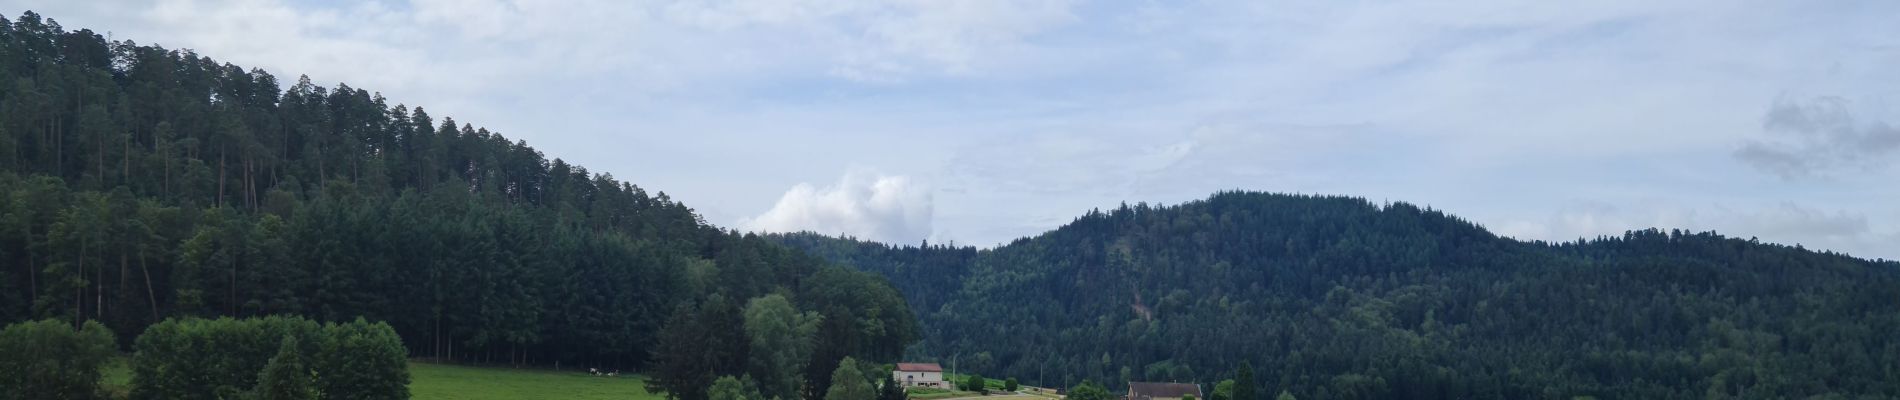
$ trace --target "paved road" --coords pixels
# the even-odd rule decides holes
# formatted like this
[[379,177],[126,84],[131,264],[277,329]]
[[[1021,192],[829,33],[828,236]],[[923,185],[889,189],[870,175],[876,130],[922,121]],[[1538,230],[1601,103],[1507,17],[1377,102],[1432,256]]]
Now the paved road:
[[935,399],[938,400],[1026,400],[1047,400],[1058,399],[1061,397],[1049,397],[1056,395],[1044,396],[1025,394],[1020,394],[1002,395],[976,396],[957,397],[951,398]]

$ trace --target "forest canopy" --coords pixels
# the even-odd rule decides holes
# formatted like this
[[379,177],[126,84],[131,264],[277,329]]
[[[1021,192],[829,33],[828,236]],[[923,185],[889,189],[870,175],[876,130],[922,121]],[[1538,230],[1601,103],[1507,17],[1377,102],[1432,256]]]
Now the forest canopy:
[[650,364],[665,320],[680,308],[775,295],[826,331],[806,358],[780,360],[805,369],[831,371],[845,356],[888,361],[919,336],[910,309],[882,277],[849,270],[760,238],[714,227],[682,203],[606,174],[545,156],[522,141],[344,84],[322,87],[305,77],[284,82],[268,71],[221,62],[191,51],[108,39],[89,29],[67,30],[52,19],[27,11],[13,19],[0,18],[0,324],[46,318],[104,325],[120,343],[131,343],[146,327],[171,318],[293,315],[331,323],[364,319],[389,324],[411,356],[450,361],[605,367],[633,371]]
[[913,357],[959,362],[963,370],[994,376],[1015,376],[1042,387],[1067,387],[1088,379],[1117,389],[1129,381],[1210,383],[1233,378],[1236,366],[1251,362],[1261,395],[1285,391],[1300,398],[1345,399],[1706,398],[1892,398],[1900,392],[1900,278],[1900,265],[1713,234],[1652,230],[1564,243],[1524,242],[1501,237],[1453,215],[1404,203],[1375,204],[1359,198],[1228,191],[1175,206],[1134,205],[1087,213],[1059,229],[992,249],[932,245],[898,246],[806,234],[775,235],[781,242],[889,277],[911,301],[926,332]]

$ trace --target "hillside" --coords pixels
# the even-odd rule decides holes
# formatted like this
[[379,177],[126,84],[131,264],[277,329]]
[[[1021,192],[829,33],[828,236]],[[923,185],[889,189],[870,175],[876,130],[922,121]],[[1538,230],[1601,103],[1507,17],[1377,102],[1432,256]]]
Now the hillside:
[[[302,77],[286,87],[270,72],[228,64],[188,51],[107,39],[93,30],[67,30],[51,19],[27,11],[14,20],[0,19],[0,325],[28,319],[99,321],[115,332],[123,349],[151,323],[170,318],[290,314],[331,322],[365,317],[393,325],[412,356],[459,363],[500,363],[635,370],[650,366],[672,389],[701,390],[712,381],[701,372],[785,380],[805,374],[822,391],[833,367],[846,356],[888,361],[917,336],[909,309],[882,278],[845,269],[765,240],[708,225],[687,205],[605,174],[549,158],[523,142],[341,83],[327,89]],[[742,306],[750,320],[830,321],[824,337],[798,337],[814,348],[747,371],[745,331],[735,319],[706,322],[737,340],[668,349],[659,344],[667,334],[701,336],[682,327],[665,332],[670,317],[737,315]],[[711,365],[693,364],[687,376],[666,374],[681,367],[650,359],[703,359],[690,351],[738,354]],[[854,324],[880,326],[870,331],[830,329]]]
[[1355,198],[1231,192],[1171,207],[1135,206],[1090,213],[1050,232],[992,249],[899,247],[809,234],[779,235],[782,242],[889,277],[917,307],[926,340],[911,351],[990,376],[1014,376],[1049,387],[1080,382],[1227,380],[1241,362],[1251,362],[1266,393],[1288,390],[1302,398],[1450,399],[1455,398],[1804,398],[1821,395],[1900,397],[1900,301],[1900,265],[1704,233],[1642,231],[1572,243],[1528,243],[1502,238],[1457,217],[1403,203],[1382,205]]

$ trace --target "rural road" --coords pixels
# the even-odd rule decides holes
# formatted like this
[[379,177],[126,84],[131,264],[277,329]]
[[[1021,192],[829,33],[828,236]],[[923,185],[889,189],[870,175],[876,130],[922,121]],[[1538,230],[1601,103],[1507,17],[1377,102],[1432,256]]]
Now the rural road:
[[979,399],[984,400],[1051,400],[1059,397],[1031,395],[1029,394],[1011,394],[1009,395],[970,396],[938,399],[935,400],[975,400]]

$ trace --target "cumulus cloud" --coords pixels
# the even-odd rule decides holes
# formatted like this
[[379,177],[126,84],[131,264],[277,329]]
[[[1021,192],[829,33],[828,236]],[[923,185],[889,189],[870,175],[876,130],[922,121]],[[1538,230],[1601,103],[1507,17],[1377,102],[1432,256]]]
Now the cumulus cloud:
[[926,239],[932,234],[933,204],[932,193],[927,186],[901,175],[886,175],[864,170],[855,170],[847,173],[831,186],[819,187],[806,183],[798,184],[785,193],[771,209],[755,217],[741,221],[740,225],[746,230],[766,232],[787,232],[810,231],[831,235],[845,235],[891,243],[909,244]]
[[1736,158],[1754,167],[1789,179],[1817,176],[1844,169],[1871,168],[1883,165],[1900,152],[1900,130],[1882,121],[1861,122],[1853,115],[1851,102],[1842,97],[1824,96],[1802,101],[1777,99],[1764,117],[1763,128],[1772,138],[1746,141],[1734,154]]

